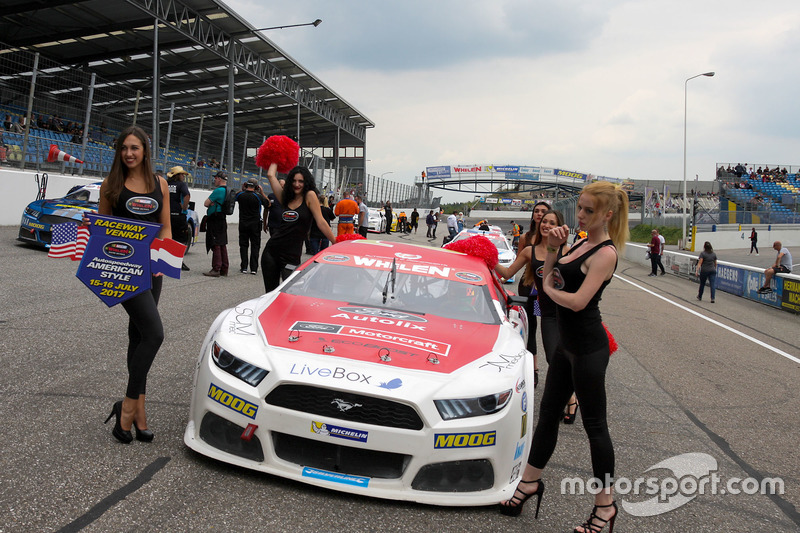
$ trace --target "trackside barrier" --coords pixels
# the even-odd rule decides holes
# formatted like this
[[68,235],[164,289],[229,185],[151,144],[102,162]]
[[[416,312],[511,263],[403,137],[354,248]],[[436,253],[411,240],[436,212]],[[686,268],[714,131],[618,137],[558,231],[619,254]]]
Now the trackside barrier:
[[[794,313],[800,313],[800,275],[792,274],[777,274],[772,281],[773,292],[760,295],[757,291],[764,283],[764,269],[755,267],[722,261],[717,261],[716,289],[728,293]],[[699,279],[695,273],[699,256],[666,250],[661,258],[665,269],[675,275],[698,283]],[[647,246],[637,243],[626,243],[624,259],[650,267],[650,261],[646,258]]]

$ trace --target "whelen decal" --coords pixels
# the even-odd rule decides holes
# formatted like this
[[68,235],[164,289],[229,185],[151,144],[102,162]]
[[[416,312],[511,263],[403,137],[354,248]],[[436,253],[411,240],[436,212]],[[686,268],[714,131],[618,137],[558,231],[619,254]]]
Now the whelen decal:
[[367,442],[368,438],[368,432],[332,425],[321,422],[311,421],[311,432],[316,434],[333,437],[360,442]]
[[[333,255],[327,255],[317,258],[317,262],[336,263],[350,266],[390,272],[395,264],[397,273],[407,273],[444,279],[455,280],[473,284],[486,284],[483,276],[476,272],[471,273],[459,271],[459,277],[453,268],[446,265],[418,262],[393,261],[387,258],[376,257]],[[475,276],[474,281],[464,279],[464,274],[471,274]]]
[[494,446],[496,439],[496,430],[489,432],[469,433],[435,434],[434,449],[452,448],[468,448]]
[[302,471],[302,476],[326,481],[362,487],[368,487],[370,478],[366,477],[356,476],[337,473],[308,467],[304,467]]

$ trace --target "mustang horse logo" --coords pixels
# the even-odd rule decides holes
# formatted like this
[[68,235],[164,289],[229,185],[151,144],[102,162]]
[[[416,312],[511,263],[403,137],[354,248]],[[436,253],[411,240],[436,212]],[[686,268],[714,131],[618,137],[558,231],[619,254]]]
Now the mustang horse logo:
[[352,403],[346,401],[338,398],[331,401],[331,403],[335,404],[341,412],[345,412],[353,408],[360,407],[362,406],[362,404]]

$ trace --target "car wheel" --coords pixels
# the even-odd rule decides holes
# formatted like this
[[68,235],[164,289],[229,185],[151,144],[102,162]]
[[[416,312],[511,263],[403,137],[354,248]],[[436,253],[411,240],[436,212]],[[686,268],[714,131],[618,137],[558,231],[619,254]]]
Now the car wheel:
[[186,245],[186,252],[187,254],[193,243],[195,232],[194,222],[190,221],[188,224],[188,231],[187,242],[183,243]]

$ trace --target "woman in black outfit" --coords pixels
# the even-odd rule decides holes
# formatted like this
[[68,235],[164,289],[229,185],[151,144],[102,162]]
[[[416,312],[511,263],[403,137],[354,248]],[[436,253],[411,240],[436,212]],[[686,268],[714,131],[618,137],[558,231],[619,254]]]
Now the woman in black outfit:
[[[162,224],[158,238],[171,238],[170,210],[164,207],[169,205],[169,189],[166,181],[153,174],[148,136],[140,127],[131,126],[123,129],[116,143],[115,155],[110,172],[101,185],[98,211],[100,215],[107,215]],[[123,443],[130,443],[133,439],[131,427],[135,427],[137,440],[149,442],[153,440],[153,433],[148,428],[145,407],[145,396],[147,375],[158,350],[164,339],[163,327],[157,307],[162,285],[162,274],[152,276],[151,289],[134,296],[121,304],[129,316],[127,362],[128,382],[124,399],[115,403],[106,422],[116,416],[116,422],[111,434]]]
[[314,179],[307,168],[298,166],[289,171],[285,184],[282,187],[277,178],[277,165],[273,163],[268,169],[267,176],[274,193],[283,207],[281,222],[270,235],[261,258],[262,271],[266,292],[272,291],[280,284],[283,273],[287,265],[300,265],[303,245],[308,235],[313,221],[328,240],[335,244],[336,239],[328,223],[323,216]]
[[587,231],[588,237],[579,241],[562,257],[558,257],[559,248],[567,241],[569,229],[566,225],[550,229],[547,241],[547,256],[544,267],[544,292],[556,303],[559,342],[550,364],[540,406],[540,412],[527,465],[513,497],[500,505],[504,514],[519,515],[525,500],[537,495],[537,511],[544,489],[541,475],[555,448],[563,408],[574,390],[582,407],[583,424],[589,438],[593,473],[603,488],[595,496],[595,505],[588,520],[575,529],[575,533],[600,532],[607,523],[612,533],[617,511],[612,492],[614,469],[614,451],[607,424],[606,409],[605,376],[610,353],[608,337],[602,324],[598,303],[616,268],[619,250],[624,246],[628,233],[628,202],[626,193],[619,187],[607,182],[596,182],[585,186],[578,201],[577,216],[582,230]]

